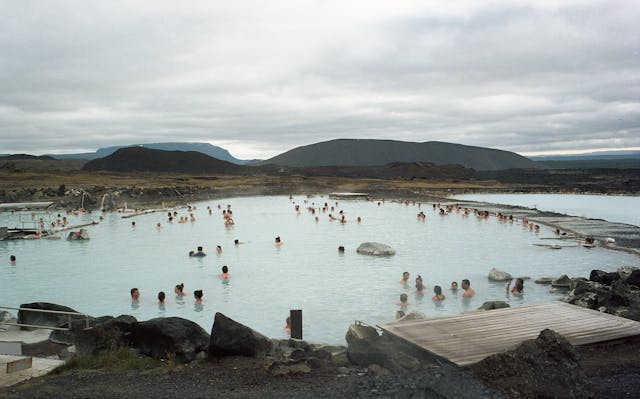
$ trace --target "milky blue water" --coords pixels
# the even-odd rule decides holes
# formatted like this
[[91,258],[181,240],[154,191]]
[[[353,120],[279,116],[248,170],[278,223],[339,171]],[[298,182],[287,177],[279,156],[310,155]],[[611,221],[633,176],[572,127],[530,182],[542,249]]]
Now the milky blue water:
[[602,219],[613,222],[617,222],[640,226],[640,196],[621,196],[578,194],[472,194],[468,195],[457,195],[456,199],[522,206],[530,208],[536,208],[540,210],[556,212],[576,216]]
[[[448,315],[475,309],[487,300],[508,300],[514,307],[558,299],[562,294],[550,294],[548,288],[527,280],[523,297],[506,297],[505,284],[487,282],[486,274],[494,266],[518,276],[588,276],[591,269],[598,268],[611,271],[623,265],[640,266],[639,257],[600,248],[586,249],[565,241],[566,248],[553,250],[533,245],[559,242],[540,239],[554,236],[549,227],[536,234],[516,223],[501,222],[492,217],[487,220],[455,213],[440,217],[429,204],[411,205],[341,200],[337,206],[332,198],[278,197],[235,198],[198,203],[194,214],[196,222],[168,223],[165,211],[124,220],[118,213],[105,214],[105,220],[98,225],[86,227],[92,239],[83,242],[60,240],[15,240],[0,243],[0,304],[10,306],[36,301],[59,303],[95,316],[129,314],[143,320],[159,316],[179,316],[193,320],[210,331],[215,312],[219,311],[272,337],[285,337],[283,329],[289,309],[303,309],[304,339],[343,342],[347,326],[355,320],[378,324],[393,321],[401,292],[409,295],[409,310],[419,310],[429,316]],[[394,257],[378,258],[357,254],[356,247],[365,240],[388,243],[398,251]],[[448,290],[451,281],[468,278],[478,294],[469,301]],[[424,297],[417,297],[414,287],[404,288],[399,281],[403,271],[411,272],[411,282],[420,273],[428,289]],[[224,208],[230,203],[236,225],[230,229],[224,227],[219,204]],[[332,212],[317,211],[318,221],[305,208],[309,206],[320,207],[325,201],[337,208]],[[430,299],[435,284],[443,286],[446,299],[439,304]],[[100,214],[68,216],[73,224],[97,220]],[[191,259],[186,253],[202,244],[209,256]],[[133,287],[140,288],[141,302],[132,307],[128,290]],[[177,299],[173,292],[175,285],[183,282],[189,295]],[[329,220],[328,213],[337,214],[340,209],[345,212],[347,224]],[[227,282],[217,278],[222,265],[228,265],[232,278]],[[197,289],[204,290],[204,302],[201,306],[194,303],[192,292]],[[156,298],[161,289],[168,295],[166,305],[159,307]],[[0,226],[7,225],[11,215],[1,214]],[[426,221],[419,221],[415,215],[420,211],[427,213]],[[18,257],[15,266],[8,263],[11,253]],[[283,245],[274,246],[275,236],[281,236]],[[299,214],[294,211],[294,202],[302,206]],[[341,256],[337,249],[341,244],[347,249]],[[216,254],[215,245],[222,245],[222,254]],[[185,208],[177,210],[182,217],[188,214]],[[244,242],[236,247],[232,242],[236,238]],[[208,214],[206,206],[213,208],[213,215]]]

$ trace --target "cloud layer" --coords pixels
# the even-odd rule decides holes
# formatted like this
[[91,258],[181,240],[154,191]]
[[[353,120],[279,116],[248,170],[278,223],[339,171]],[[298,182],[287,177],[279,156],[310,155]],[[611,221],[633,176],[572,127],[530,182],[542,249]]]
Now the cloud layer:
[[160,141],[207,141],[227,148],[236,156],[244,158],[271,156],[297,146],[337,138],[372,138],[420,141],[437,140],[526,152],[532,152],[640,146],[640,6],[634,1],[536,1],[455,1],[451,2],[289,1],[186,2],[15,2],[0,2],[0,55],[0,153],[34,153],[92,151],[101,146]]

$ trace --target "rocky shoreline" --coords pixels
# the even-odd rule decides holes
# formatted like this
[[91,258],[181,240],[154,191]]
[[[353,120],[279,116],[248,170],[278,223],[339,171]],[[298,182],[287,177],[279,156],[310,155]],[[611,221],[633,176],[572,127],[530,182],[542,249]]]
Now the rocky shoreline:
[[[40,355],[53,355],[52,350],[65,357],[102,356],[125,349],[139,357],[159,360],[164,365],[145,372],[131,372],[115,369],[86,370],[74,369],[26,382],[12,387],[0,388],[0,396],[8,398],[35,398],[46,397],[77,398],[94,397],[98,398],[151,396],[172,398],[174,393],[163,390],[167,385],[196,397],[223,395],[230,397],[288,397],[311,398],[339,397],[528,398],[550,397],[585,398],[610,397],[633,397],[640,387],[639,373],[640,336],[600,344],[574,347],[560,335],[550,330],[543,330],[537,339],[525,341],[512,350],[494,355],[470,366],[459,368],[421,351],[389,334],[381,334],[373,327],[361,324],[350,325],[346,333],[347,347],[292,339],[272,339],[217,312],[210,334],[192,321],[174,317],[137,321],[132,315],[89,317],[89,328],[85,328],[85,319],[72,319],[70,331],[53,331],[47,343],[40,343]],[[589,278],[570,278],[570,289],[564,300],[569,303],[640,321],[640,268],[624,267],[615,272],[592,271]],[[66,327],[69,322],[57,315],[20,312],[17,319],[22,323]],[[31,303],[20,307],[70,311],[68,307],[44,303]],[[133,382],[125,393],[112,383],[116,378]],[[500,308],[494,303],[487,303],[486,309]],[[406,319],[410,320],[423,317],[418,314]]]

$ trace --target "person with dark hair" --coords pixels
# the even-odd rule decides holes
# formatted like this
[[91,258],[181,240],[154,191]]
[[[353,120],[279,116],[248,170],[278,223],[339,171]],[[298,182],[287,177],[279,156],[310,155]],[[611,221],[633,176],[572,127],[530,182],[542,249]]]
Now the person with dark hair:
[[470,281],[467,279],[463,279],[461,284],[463,291],[464,289],[463,298],[470,298],[474,296],[475,295],[475,291],[470,287]]
[[292,318],[288,317],[286,319],[286,324],[284,328],[284,330],[289,336],[291,333],[291,319]]
[[175,294],[182,297],[182,296],[186,296],[186,294],[183,289],[184,289],[184,283],[182,283],[177,285],[176,285],[174,290]]
[[396,317],[395,315],[396,320],[402,319],[405,315],[406,315],[404,311],[400,310],[396,311]]
[[433,301],[441,301],[445,299],[445,297],[442,293],[442,290],[440,286],[439,285],[435,285],[434,288],[434,294],[435,294],[432,298]]
[[455,281],[454,280],[451,284],[451,288],[450,286],[451,291],[456,292],[457,292],[458,287],[458,283]]
[[15,264],[16,262],[16,256],[14,255],[10,255],[10,262],[11,264]]
[[518,295],[522,295],[524,288],[524,280],[521,278],[517,278],[513,288],[512,288],[510,292],[509,290],[511,283],[511,281],[509,281],[506,290],[508,296],[509,292],[513,293],[511,294]]
[[198,303],[202,303],[203,301],[203,291],[201,290],[195,290],[194,293],[195,302]]
[[342,254],[346,251],[345,250],[344,246],[339,246],[338,248],[338,252],[341,254]]
[[198,245],[197,250],[193,255],[190,256],[198,257],[202,257],[206,256],[206,253],[203,252],[203,247]]
[[282,242],[280,236],[277,236],[275,239],[275,245],[278,246],[282,245]]
[[131,288],[130,293],[132,301],[132,302],[136,302],[139,301],[140,294],[138,288]]
[[166,296],[164,292],[162,291],[161,290],[158,294],[158,300],[159,304],[164,304],[165,302],[165,298]]
[[219,278],[224,279],[222,280],[227,280],[231,278],[230,274],[228,272],[228,266],[224,265],[222,268],[222,272],[219,276]]

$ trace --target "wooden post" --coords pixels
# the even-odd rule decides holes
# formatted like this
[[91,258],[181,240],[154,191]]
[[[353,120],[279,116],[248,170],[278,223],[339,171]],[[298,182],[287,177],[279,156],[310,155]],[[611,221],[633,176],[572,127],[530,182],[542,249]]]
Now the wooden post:
[[302,310],[290,310],[291,332],[291,338],[299,339],[303,339],[302,324]]

